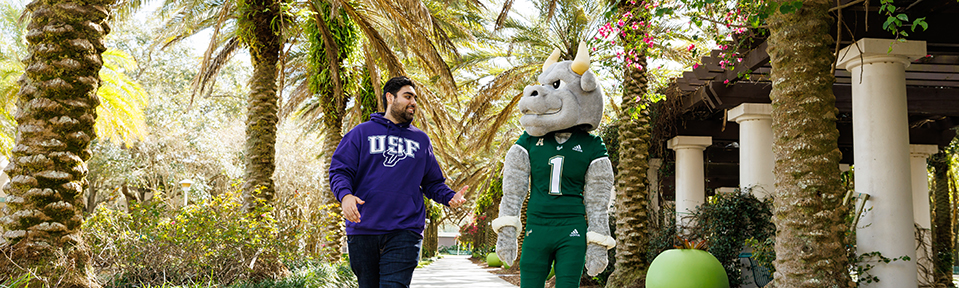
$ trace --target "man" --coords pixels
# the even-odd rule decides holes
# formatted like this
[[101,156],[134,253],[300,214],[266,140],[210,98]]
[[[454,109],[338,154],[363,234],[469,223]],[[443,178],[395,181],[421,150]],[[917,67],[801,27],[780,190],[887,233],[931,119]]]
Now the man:
[[401,76],[390,79],[384,86],[382,100],[386,109],[386,113],[374,113],[369,121],[358,125],[344,136],[333,155],[329,173],[331,189],[341,204],[346,223],[350,264],[358,280],[360,288],[373,287],[409,287],[413,271],[417,265],[425,222],[424,195],[432,200],[456,208],[466,202],[463,196],[466,186],[455,194],[445,183],[445,179],[433,154],[430,138],[423,132],[410,124],[415,113],[417,96],[414,83],[407,77]]

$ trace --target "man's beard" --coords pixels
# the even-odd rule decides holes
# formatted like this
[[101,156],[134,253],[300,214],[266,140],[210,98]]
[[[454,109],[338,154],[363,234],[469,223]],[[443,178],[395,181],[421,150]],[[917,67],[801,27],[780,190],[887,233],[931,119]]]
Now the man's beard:
[[[403,107],[401,108],[397,106],[395,106],[391,109],[390,113],[393,118],[397,120],[401,123],[404,123],[412,121],[413,117],[413,113],[409,113],[406,108],[409,108],[407,107]],[[414,109],[414,114],[415,112],[415,107]]]

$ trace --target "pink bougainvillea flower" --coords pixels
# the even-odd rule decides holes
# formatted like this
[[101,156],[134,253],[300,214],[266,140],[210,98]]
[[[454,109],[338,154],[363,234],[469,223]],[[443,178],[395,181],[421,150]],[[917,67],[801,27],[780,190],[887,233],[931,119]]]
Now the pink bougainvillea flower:
[[700,65],[699,63],[695,63],[693,66],[693,69],[697,69]]
[[691,44],[687,47],[687,51],[693,51],[691,50],[695,49],[695,44]]
[[724,79],[724,84],[729,84],[729,80],[727,78],[725,81]]

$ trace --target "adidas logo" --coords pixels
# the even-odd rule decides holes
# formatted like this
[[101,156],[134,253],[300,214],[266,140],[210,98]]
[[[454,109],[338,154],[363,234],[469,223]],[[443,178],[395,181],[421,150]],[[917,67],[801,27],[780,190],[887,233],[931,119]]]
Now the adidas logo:
[[569,237],[581,237],[581,236],[578,231],[579,230],[575,229],[570,233]]
[[580,145],[576,145],[576,146],[572,148],[573,151],[582,152],[583,152],[583,151]]

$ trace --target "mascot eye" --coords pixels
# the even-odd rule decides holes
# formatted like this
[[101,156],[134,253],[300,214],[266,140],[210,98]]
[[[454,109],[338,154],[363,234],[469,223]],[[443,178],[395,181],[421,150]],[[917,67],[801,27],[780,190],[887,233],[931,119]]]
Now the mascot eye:
[[563,87],[565,87],[565,82],[564,82],[561,80],[557,80],[551,84],[554,89],[559,89]]

